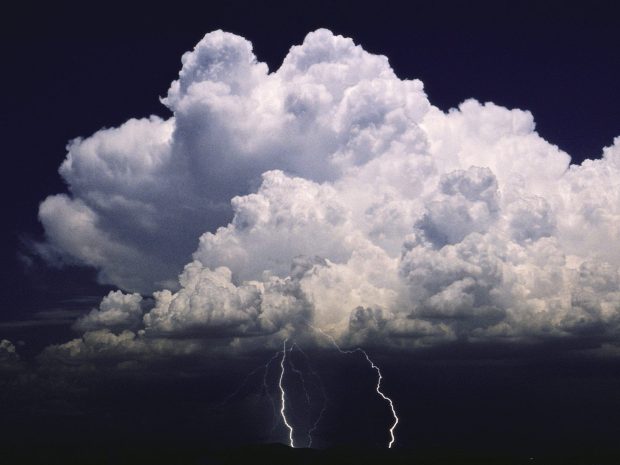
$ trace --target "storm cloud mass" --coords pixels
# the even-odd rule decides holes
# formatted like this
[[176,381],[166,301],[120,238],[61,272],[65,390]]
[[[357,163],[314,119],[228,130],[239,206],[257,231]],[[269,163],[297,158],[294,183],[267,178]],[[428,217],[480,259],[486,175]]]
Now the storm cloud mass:
[[313,327],[331,334],[344,345],[368,344],[406,350],[452,342],[505,342],[514,344],[555,341],[587,341],[588,347],[612,351],[620,344],[620,250],[613,245],[620,233],[620,136],[598,159],[571,166],[570,156],[538,136],[531,113],[469,99],[446,113],[431,104],[420,81],[398,79],[385,56],[369,54],[351,40],[322,29],[308,34],[302,45],[292,47],[278,70],[272,72],[254,56],[249,41],[222,31],[211,32],[184,56],[179,77],[162,100],[174,116],[136,119],[71,142],[60,172],[70,192],[47,197],[38,210],[47,238],[35,248],[49,260],[95,267],[101,281],[123,289],[109,294],[97,308],[74,323],[83,337],[45,349],[44,358],[140,357],[155,354],[188,354],[206,347],[237,351],[277,346],[288,336],[319,345],[329,344]]

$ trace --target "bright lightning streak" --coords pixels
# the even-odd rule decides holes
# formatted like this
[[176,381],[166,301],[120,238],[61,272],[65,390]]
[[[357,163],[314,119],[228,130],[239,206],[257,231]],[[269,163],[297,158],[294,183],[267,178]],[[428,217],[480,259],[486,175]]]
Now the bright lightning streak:
[[381,390],[381,382],[383,378],[380,370],[378,366],[374,364],[367,354],[363,349],[359,348],[355,350],[361,351],[373,369],[376,370],[378,377],[376,388],[376,392],[385,400],[388,402],[394,419],[394,422],[390,429],[390,433],[391,439],[388,445],[388,448],[391,448],[395,441],[394,431],[399,421],[392,399],[386,396]]
[[370,365],[372,369],[376,371],[378,376],[377,380],[376,389],[377,394],[389,404],[394,420],[394,422],[389,430],[391,438],[388,444],[388,448],[392,448],[395,442],[395,438],[394,431],[399,421],[392,399],[387,396],[381,389],[381,382],[383,377],[379,367],[372,361],[364,350],[358,347],[352,350],[342,350],[333,337],[319,328],[312,325],[308,322],[306,322],[311,328],[328,338],[340,353],[345,354],[351,354],[357,352],[362,353]]
[[[294,342],[290,347],[285,346],[288,339],[284,343],[283,350],[275,352],[267,362],[257,367],[249,373],[246,376],[239,386],[220,403],[218,407],[222,407],[239,394],[243,388],[252,377],[260,371],[263,370],[262,383],[262,390],[269,400],[273,410],[274,420],[271,432],[273,433],[278,424],[276,417],[280,416],[289,431],[289,444],[293,446],[292,426],[286,417],[286,398],[284,390],[284,365],[288,364],[292,371],[299,377],[308,405],[312,405],[312,400],[308,391],[306,379],[303,372],[295,366],[291,357],[286,358],[287,352],[291,354],[296,348],[308,361],[308,357],[302,349]],[[271,365],[282,355],[280,366],[280,373],[278,385],[281,393],[281,407],[279,413],[274,399],[270,393],[271,390],[268,381]],[[323,406],[318,416],[308,431],[308,447],[312,446],[312,433],[316,430],[321,419],[326,409],[326,396],[325,391],[319,376],[314,370],[309,369],[310,374],[318,379],[318,386],[321,391],[323,399]]]
[[276,411],[277,411],[275,402],[269,391],[269,388],[267,380],[269,372],[269,368],[272,362],[276,360],[280,354],[279,350],[272,357],[263,367],[264,368],[263,377],[262,384],[263,382],[263,389],[269,400],[272,407],[273,420],[271,431],[272,435],[277,425],[277,420],[276,422],[277,415]]
[[[271,364],[282,354],[280,361],[280,373],[278,384],[280,391],[280,416],[289,433],[289,445],[294,448],[294,427],[289,423],[286,413],[286,394],[284,386],[285,366],[287,362],[287,353],[291,353],[296,348],[307,359],[305,352],[294,342],[287,350],[288,338],[283,341],[283,350],[275,353],[265,364],[258,367],[248,374],[239,387],[222,402],[221,407],[238,394],[249,379],[260,370],[264,370],[262,382],[264,391],[272,404],[275,420],[276,409],[275,402],[270,394],[267,380]],[[387,447],[391,449],[395,442],[394,432],[399,420],[393,401],[382,391],[381,386],[383,378],[380,368],[373,362],[365,351],[360,347],[350,350],[343,350],[332,336],[321,329],[312,325],[306,321],[307,325],[330,340],[336,349],[343,354],[352,354],[356,352],[362,353],[371,368],[377,372],[377,383],[375,389],[378,395],[389,404],[394,421],[389,430],[391,438]],[[312,446],[312,434],[317,428],[326,410],[327,402],[325,391],[318,374],[310,368],[310,373],[318,379],[323,398],[323,406],[318,416],[308,431],[308,447]],[[294,366],[292,359],[288,359],[288,364],[292,371],[299,376],[308,404],[311,405],[311,401],[303,372]],[[274,429],[277,424],[274,422]]]
[[283,380],[285,372],[285,365],[287,351],[286,346],[287,339],[285,339],[283,343],[283,350],[280,365],[281,370],[280,374],[279,383],[279,387],[281,394],[281,406],[280,413],[283,421],[285,425],[289,431],[289,445],[294,448],[293,427],[289,424],[286,415],[286,404],[285,397],[286,399],[285,391],[283,385]]

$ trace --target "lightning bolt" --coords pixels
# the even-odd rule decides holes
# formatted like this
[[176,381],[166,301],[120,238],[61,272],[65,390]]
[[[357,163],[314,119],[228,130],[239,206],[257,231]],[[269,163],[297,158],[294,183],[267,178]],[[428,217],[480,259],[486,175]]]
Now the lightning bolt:
[[[248,373],[236,389],[214,408],[219,408],[224,407],[227,403],[240,394],[243,388],[249,381],[252,377],[262,371],[262,390],[268,398],[272,407],[273,415],[273,421],[271,431],[272,435],[280,421],[276,421],[279,416],[289,432],[289,444],[294,447],[293,427],[286,416],[286,404],[287,398],[285,390],[284,381],[286,365],[298,376],[308,404],[310,409],[312,405],[312,399],[307,387],[307,381],[303,371],[296,367],[291,355],[295,348],[306,360],[308,373],[318,380],[311,383],[321,391],[323,400],[323,404],[319,413],[307,433],[308,441],[307,447],[311,447],[313,442],[312,435],[317,428],[326,410],[327,404],[327,397],[320,377],[309,365],[309,359],[307,355],[295,341],[287,347],[288,338],[284,341],[283,350],[276,351],[267,362],[257,367]],[[276,402],[270,393],[271,391],[269,379],[269,375],[272,364],[280,357],[280,373],[278,379],[278,387],[280,390],[280,410],[276,406]]]
[[[294,373],[299,377],[306,400],[309,406],[311,402],[309,393],[306,387],[306,381],[302,371],[296,368],[293,362],[292,357],[289,357],[289,366]],[[299,348],[296,343],[293,343],[289,349],[289,353],[293,354],[292,353],[295,348],[296,348],[301,352]]]
[[373,370],[377,371],[377,382],[375,390],[379,396],[387,402],[390,408],[394,421],[389,430],[390,436],[390,440],[387,447],[391,449],[395,442],[395,437],[394,432],[399,420],[392,399],[385,394],[381,389],[381,382],[383,378],[380,368],[373,362],[365,351],[359,347],[351,350],[343,350],[337,343],[333,337],[319,328],[312,325],[306,321],[309,327],[327,337],[338,351],[343,354],[352,354],[357,352],[361,352]]
[[283,421],[285,425],[289,431],[289,445],[294,448],[295,447],[294,442],[293,434],[294,432],[293,428],[289,423],[286,416],[286,398],[285,391],[283,385],[283,380],[285,372],[285,364],[287,351],[286,348],[286,343],[288,339],[284,339],[283,346],[282,356],[280,364],[281,371],[280,372],[279,383],[278,383],[281,394],[281,404],[280,413]]
[[384,400],[388,402],[394,419],[394,422],[390,428],[390,433],[391,439],[388,445],[388,448],[392,448],[392,447],[395,442],[395,438],[394,431],[399,421],[392,399],[385,395],[385,393],[381,391],[381,382],[383,378],[379,367],[375,365],[364,350],[360,348],[355,349],[361,351],[372,368],[372,369],[376,370],[378,376],[377,380],[376,391]]
[[[309,365],[309,358],[297,343],[294,343],[289,350],[297,349],[297,351],[303,355],[306,360],[308,370],[312,376],[314,376],[319,383],[312,383],[319,388],[322,394],[323,402],[319,413],[312,425],[307,432],[308,443],[307,446],[308,448],[312,447],[313,439],[312,434],[316,431],[321,420],[327,408],[327,398],[323,384],[320,377]],[[308,391],[306,387],[306,382],[302,371],[295,368],[290,358],[291,369],[300,377],[308,405],[311,406],[311,399]]]
[[243,388],[253,376],[261,371],[263,372],[262,381],[262,390],[268,398],[272,407],[273,417],[273,421],[271,431],[273,433],[278,424],[277,418],[278,416],[276,404],[270,392],[270,388],[268,382],[268,377],[272,363],[276,361],[282,352],[277,350],[267,362],[257,367],[248,373],[236,389],[218,404],[211,408],[216,409],[222,408],[238,395],[240,394]]
[[266,364],[261,367],[264,368],[262,383],[263,385],[263,391],[267,396],[269,400],[272,407],[272,414],[273,412],[271,433],[272,435],[277,425],[276,419],[277,417],[277,413],[276,405],[272,396],[271,396],[269,387],[267,381],[269,370],[271,363],[275,361],[280,355],[280,351],[277,351],[272,357]]
[[[296,348],[308,361],[308,357],[302,349],[294,342],[287,348],[288,338],[283,341],[283,347],[281,351],[277,351],[267,362],[251,371],[245,378],[239,387],[220,404],[221,407],[238,394],[249,379],[261,370],[263,370],[262,386],[265,393],[268,397],[273,408],[274,418],[272,433],[276,426],[276,406],[273,398],[270,393],[268,378],[271,365],[280,357],[280,372],[278,382],[278,387],[280,391],[280,406],[279,413],[282,421],[288,431],[289,445],[294,448],[294,428],[287,418],[287,397],[284,384],[284,379],[286,372],[286,364],[299,378],[310,409],[312,404],[303,371],[296,368],[293,362],[292,355],[287,361],[287,354],[291,355]],[[358,352],[362,354],[370,366],[377,374],[376,392],[389,405],[394,421],[389,429],[390,437],[388,448],[392,448],[395,443],[395,430],[399,420],[394,403],[383,391],[381,387],[383,376],[379,367],[373,362],[365,351],[359,347],[348,350],[342,349],[331,335],[305,321],[308,326],[328,339],[341,354],[352,354]],[[323,399],[323,405],[314,422],[307,432],[308,442],[307,447],[311,447],[313,442],[312,435],[317,428],[327,408],[327,398],[324,387],[318,374],[308,365],[308,371],[318,380],[318,384],[312,383],[320,388]]]

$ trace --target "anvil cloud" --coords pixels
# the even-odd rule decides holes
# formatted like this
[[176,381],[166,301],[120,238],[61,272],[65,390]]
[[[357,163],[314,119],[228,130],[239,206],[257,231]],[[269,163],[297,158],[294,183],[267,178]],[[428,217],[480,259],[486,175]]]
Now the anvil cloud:
[[[96,267],[101,280],[131,293],[111,292],[97,309],[75,322],[84,337],[47,349],[45,354],[89,357],[110,352],[187,351],[197,347],[187,340],[217,340],[236,348],[273,346],[292,333],[313,340],[311,324],[350,344],[373,344],[407,349],[451,342],[527,342],[586,338],[596,346],[620,344],[620,249],[614,246],[620,231],[620,137],[597,159],[570,166],[570,156],[538,135],[530,112],[469,100],[445,113],[430,103],[419,80],[399,80],[384,56],[369,54],[351,40],[322,29],[308,34],[302,45],[292,47],[278,70],[272,72],[253,55],[251,43],[241,37],[220,31],[210,33],[182,58],[183,67],[163,100],[173,117],[137,119],[71,142],[60,172],[70,192],[48,197],[38,211],[47,239],[36,248],[46,258]],[[148,302],[135,292],[154,294]]]

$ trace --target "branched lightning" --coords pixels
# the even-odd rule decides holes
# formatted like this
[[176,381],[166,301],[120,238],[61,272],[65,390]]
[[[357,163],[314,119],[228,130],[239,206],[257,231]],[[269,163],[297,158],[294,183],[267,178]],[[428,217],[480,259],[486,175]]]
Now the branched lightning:
[[[304,351],[294,342],[287,348],[288,339],[284,341],[283,350],[276,351],[267,362],[257,367],[247,374],[238,387],[221,402],[216,406],[221,408],[238,395],[253,376],[262,371],[262,391],[268,398],[272,407],[274,418],[271,430],[272,435],[280,421],[277,421],[278,416],[289,432],[289,444],[294,447],[293,427],[286,415],[286,403],[287,397],[285,391],[284,381],[286,365],[298,376],[309,407],[312,405],[312,399],[307,387],[307,381],[303,371],[297,368],[294,363],[292,357],[287,357],[287,352],[290,356],[295,349],[302,354],[308,363],[308,357]],[[327,402],[327,398],[323,384],[318,374],[308,365],[307,369],[312,376],[316,378],[316,381],[311,383],[319,388],[323,399],[323,404],[317,417],[308,431],[308,443],[307,447],[311,447],[313,441],[312,436],[323,416],[326,409]],[[279,412],[275,401],[271,394],[271,390],[269,380],[269,375],[271,366],[280,356],[280,372],[278,380],[278,387],[280,390],[280,407]]]
[[[309,393],[306,387],[306,383],[305,378],[302,371],[296,368],[293,362],[292,357],[289,357],[288,362],[289,362],[289,366],[294,373],[299,377],[306,400],[307,404],[310,405],[311,401]],[[301,352],[299,348],[296,343],[293,343],[289,349],[290,354],[296,348]]]
[[[318,416],[317,417],[311,428],[309,429],[307,434],[308,438],[308,443],[307,447],[309,448],[312,447],[313,439],[312,435],[317,428],[327,408],[326,396],[324,399],[323,404]],[[323,389],[322,386],[321,389]]]
[[[323,384],[320,377],[312,368],[308,366],[310,374],[314,376],[319,383],[312,383],[319,388],[322,394],[323,402],[319,413],[312,425],[307,432],[308,442],[307,446],[308,448],[312,447],[313,439],[312,434],[316,431],[321,420],[327,408],[327,398]],[[300,377],[307,401],[310,406],[311,403],[310,396],[306,388],[306,384],[301,371],[296,369],[291,365],[293,369]],[[307,362],[309,364],[309,359],[305,352],[295,343],[291,347],[290,352],[295,348],[303,355]]]
[[274,400],[269,391],[269,387],[267,381],[269,370],[271,363],[275,361],[278,357],[280,355],[280,351],[277,351],[267,363],[263,366],[264,370],[262,382],[263,386],[263,390],[268,398],[272,407],[273,416],[272,423],[271,433],[273,433],[277,425],[277,420],[276,422],[277,414],[277,409]]
[[394,422],[389,430],[391,439],[388,444],[388,448],[392,448],[395,442],[395,438],[394,431],[399,421],[392,399],[387,396],[381,389],[381,382],[383,377],[379,367],[373,362],[365,351],[359,347],[351,350],[343,350],[337,343],[333,337],[319,328],[312,325],[308,322],[306,322],[309,327],[327,337],[338,351],[343,354],[352,354],[356,352],[361,352],[373,370],[377,372],[377,376],[376,393],[389,404],[394,420]]
[[[294,342],[287,348],[288,338],[283,341],[283,349],[278,351],[264,364],[251,371],[244,379],[237,389],[226,398],[220,405],[221,406],[237,395],[252,376],[263,369],[262,388],[270,401],[274,415],[273,431],[277,424],[275,420],[277,413],[276,403],[270,393],[268,378],[271,365],[280,357],[280,372],[278,382],[278,387],[280,391],[280,405],[279,414],[282,422],[288,431],[289,445],[295,448],[294,435],[294,428],[287,416],[287,397],[284,384],[286,365],[298,376],[310,410],[312,405],[312,400],[309,393],[303,371],[295,367],[292,357],[293,350],[297,349],[308,362],[308,357],[302,349]],[[388,448],[392,448],[395,443],[395,436],[394,432],[398,424],[399,420],[394,403],[382,390],[381,386],[383,378],[380,368],[373,362],[365,351],[359,347],[352,349],[342,349],[331,335],[306,321],[308,326],[328,339],[341,354],[352,354],[358,352],[362,354],[370,366],[377,374],[376,392],[389,405],[394,421],[389,430],[390,436]],[[308,442],[307,447],[311,447],[313,440],[312,435],[317,429],[319,424],[322,419],[327,407],[327,398],[323,384],[318,374],[307,365],[310,374],[318,380],[318,384],[312,383],[320,388],[323,399],[323,404],[319,413],[312,425],[307,432]],[[287,355],[291,356],[287,361]]]
[[262,390],[269,400],[272,407],[273,417],[273,422],[271,430],[272,434],[278,423],[276,419],[278,416],[276,404],[270,392],[270,388],[268,382],[269,369],[270,369],[272,363],[277,360],[281,353],[281,351],[277,351],[267,362],[257,367],[248,373],[236,389],[223,400],[213,408],[218,409],[223,407],[240,393],[243,388],[253,376],[261,371],[263,372],[262,381]]
[[279,387],[281,394],[281,404],[280,413],[283,421],[285,425],[289,431],[289,445],[295,448],[293,435],[294,431],[293,428],[289,423],[286,416],[286,398],[285,391],[283,385],[283,380],[285,372],[285,364],[287,351],[286,346],[287,339],[285,339],[283,343],[283,347],[282,356],[280,364],[281,371],[279,381]]
[[392,447],[395,441],[394,431],[399,421],[392,399],[386,396],[381,390],[381,382],[383,378],[380,370],[378,366],[374,364],[365,351],[360,348],[355,349],[361,351],[372,368],[376,371],[378,376],[376,388],[376,392],[385,400],[387,401],[390,407],[394,420],[394,422],[390,428],[390,433],[391,439],[388,445],[388,449]]
[[212,407],[216,409],[221,408],[227,404],[231,400],[238,395],[251,377],[257,373],[260,369],[265,369],[266,365],[261,365],[253,370],[247,374],[243,380],[234,391],[227,396],[218,404]]

